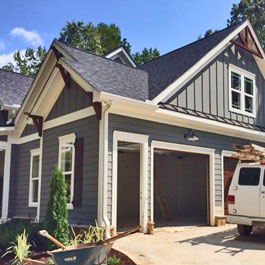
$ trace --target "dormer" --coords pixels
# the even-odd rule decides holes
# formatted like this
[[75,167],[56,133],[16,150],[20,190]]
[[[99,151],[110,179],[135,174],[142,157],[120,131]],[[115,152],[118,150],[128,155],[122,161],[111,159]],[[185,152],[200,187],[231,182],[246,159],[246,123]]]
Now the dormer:
[[132,59],[129,55],[125,50],[123,47],[121,47],[111,52],[104,56],[107,58],[117,62],[122,63],[131,67],[133,67],[135,68],[136,66]]

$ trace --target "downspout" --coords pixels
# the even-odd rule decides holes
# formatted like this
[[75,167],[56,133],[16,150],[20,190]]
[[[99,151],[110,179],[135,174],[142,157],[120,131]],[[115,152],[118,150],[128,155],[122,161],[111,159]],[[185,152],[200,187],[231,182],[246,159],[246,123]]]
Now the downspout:
[[110,222],[108,218],[107,208],[107,204],[108,184],[108,128],[109,124],[108,120],[110,111],[112,106],[112,101],[106,102],[107,101],[103,102],[102,101],[103,115],[102,114],[103,122],[103,178],[102,185],[103,183],[102,196],[103,196],[102,201],[103,221],[104,221],[106,229],[106,237],[109,238],[110,236]]

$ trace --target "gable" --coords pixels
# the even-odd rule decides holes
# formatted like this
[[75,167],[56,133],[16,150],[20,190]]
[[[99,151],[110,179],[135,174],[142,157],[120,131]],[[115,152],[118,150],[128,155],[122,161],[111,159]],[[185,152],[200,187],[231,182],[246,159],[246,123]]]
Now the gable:
[[[221,117],[256,125],[265,127],[265,109],[262,107],[265,102],[265,81],[260,69],[252,55],[248,52],[234,45],[231,45],[227,48],[206,66],[194,77],[189,80],[170,98],[165,102],[181,107],[214,115]],[[233,65],[256,75],[256,79],[255,79],[257,91],[256,104],[256,118],[254,118],[229,111],[229,65]]]
[[70,113],[92,106],[92,101],[87,92],[82,89],[75,81],[71,80],[70,82],[70,86],[69,88],[65,87],[63,89],[57,100],[49,113],[47,119],[45,120],[50,120]]

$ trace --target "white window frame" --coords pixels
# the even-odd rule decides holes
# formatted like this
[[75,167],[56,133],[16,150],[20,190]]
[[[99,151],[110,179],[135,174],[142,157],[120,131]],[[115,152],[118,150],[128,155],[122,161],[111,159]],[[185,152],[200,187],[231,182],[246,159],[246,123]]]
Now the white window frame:
[[67,172],[67,174],[70,174],[71,172],[71,180],[70,199],[70,203],[67,203],[67,205],[68,209],[72,210],[74,208],[73,204],[74,194],[74,179],[75,161],[75,143],[76,137],[75,133],[71,133],[73,134],[70,134],[58,137],[59,143],[59,153],[58,162],[58,166],[61,170],[61,150],[63,145],[65,144],[72,143],[73,145],[72,164],[72,171]]
[[[38,148],[39,149],[34,149],[30,151],[31,155],[30,162],[30,172],[29,189],[29,199],[28,203],[29,207],[38,207],[39,203],[39,193],[38,196],[38,200],[37,202],[33,202],[32,200],[33,188],[32,181],[38,179],[38,193],[40,192],[39,188],[40,184],[40,162],[41,164],[40,157],[40,149]],[[34,178],[34,180],[32,174],[33,172],[33,157],[36,157],[34,156],[39,156],[39,167],[38,178]]]
[[[257,92],[256,84],[255,79],[256,81],[256,75],[241,68],[231,64],[229,64],[229,111],[240,114],[246,116],[255,118],[256,116],[256,90]],[[236,74],[240,75],[241,79],[241,91],[235,90],[231,87],[231,78],[232,72],[236,73]],[[245,93],[244,81],[245,77],[252,80],[253,82],[253,96],[249,95],[250,94]],[[232,103],[232,91],[234,91],[240,94],[240,109],[233,108]],[[253,98],[253,113],[252,113],[245,111],[245,95]]]

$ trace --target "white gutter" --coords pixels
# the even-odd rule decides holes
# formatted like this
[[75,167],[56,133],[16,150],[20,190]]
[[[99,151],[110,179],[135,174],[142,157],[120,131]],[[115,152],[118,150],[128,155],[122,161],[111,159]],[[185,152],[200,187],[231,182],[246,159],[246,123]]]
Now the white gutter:
[[107,102],[102,102],[102,108],[104,108],[104,111],[102,117],[103,133],[102,138],[103,136],[103,176],[102,183],[103,181],[102,203],[103,221],[104,221],[106,229],[106,237],[109,238],[110,236],[110,222],[108,218],[107,207],[107,203],[108,183],[108,123],[109,113],[111,109],[112,105],[111,101]]

